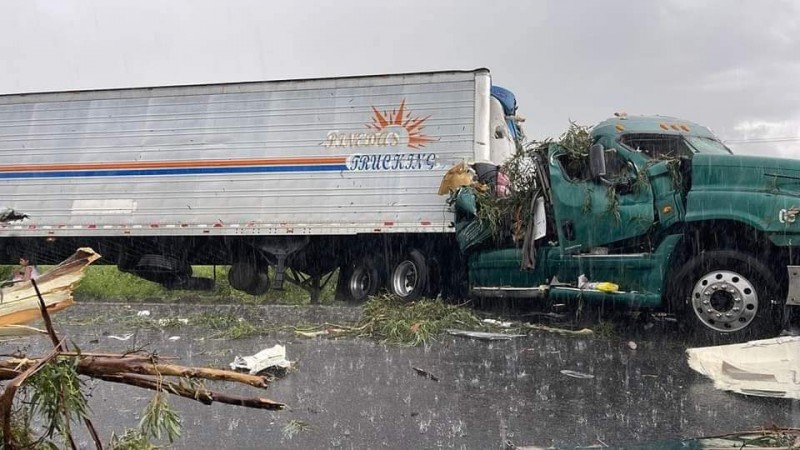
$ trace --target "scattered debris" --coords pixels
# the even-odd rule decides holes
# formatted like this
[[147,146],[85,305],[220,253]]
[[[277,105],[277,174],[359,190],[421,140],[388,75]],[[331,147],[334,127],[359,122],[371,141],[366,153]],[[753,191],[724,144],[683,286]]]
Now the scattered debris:
[[438,191],[438,195],[444,195],[450,192],[458,190],[459,187],[464,186],[469,186],[475,184],[475,175],[473,171],[464,161],[450,168],[443,178]]
[[120,336],[116,335],[112,335],[106,336],[110,339],[121,341],[126,341],[135,335],[133,333],[129,333]]
[[467,337],[480,340],[487,340],[491,341],[498,340],[510,340],[516,338],[523,337],[526,335],[487,332],[473,331],[449,329],[445,331],[450,335]]
[[11,208],[5,207],[0,213],[0,223],[4,223],[17,221],[22,220],[30,217],[26,214],[18,212]]
[[[86,376],[104,381],[123,384],[156,391],[156,398],[161,398],[167,393],[194,400],[209,405],[216,402],[252,408],[274,410],[284,409],[285,405],[265,398],[255,397],[250,398],[208,390],[202,380],[235,382],[261,388],[268,387],[269,378],[226,370],[183,366],[164,363],[165,358],[153,353],[138,352],[124,353],[101,353],[71,352],[63,339],[59,339],[54,330],[45,299],[38,288],[35,280],[30,281],[36,292],[40,313],[54,349],[44,357],[30,358],[24,355],[17,355],[0,360],[0,380],[10,380],[0,395],[0,425],[2,429],[2,448],[21,448],[18,435],[12,431],[14,414],[20,414],[15,405],[15,395],[24,385],[36,390],[38,376],[52,369],[58,376],[57,381],[44,384],[57,387],[37,398],[46,405],[33,403],[24,414],[40,414],[50,431],[40,437],[49,439],[56,430],[72,448],[77,448],[69,424],[76,417],[82,420],[96,447],[102,448],[99,436],[87,413],[85,396],[78,376]],[[160,430],[162,425],[167,427],[170,443],[175,436],[179,436],[179,421],[162,400],[149,405],[163,413],[146,412],[144,416],[154,420],[155,430]],[[42,411],[41,407],[54,411],[54,416]],[[45,391],[38,388],[33,398]],[[160,431],[155,431],[155,438],[160,437]]]
[[362,313],[362,319],[357,327],[352,328],[351,332],[360,336],[370,336],[394,344],[413,346],[425,344],[449,328],[481,329],[485,327],[473,310],[463,305],[456,305],[448,304],[439,299],[434,300],[422,299],[409,303],[390,296],[380,296],[372,298],[365,303]]
[[142,317],[149,317],[151,314],[149,310],[142,310],[137,312],[137,316]]
[[687,349],[688,364],[691,368],[713,380],[716,388],[746,395],[800,399],[800,385],[797,381],[797,377],[800,372],[800,336],[784,336],[776,338],[752,341],[745,343]]
[[736,449],[752,448],[753,449],[781,449],[788,450],[797,449],[800,444],[800,430],[793,428],[782,428],[774,427],[769,429],[748,431],[717,436],[702,437],[694,439],[680,441],[677,445],[672,446],[672,448],[688,448],[721,449],[725,448]]
[[523,326],[529,329],[565,335],[574,336],[591,336],[595,333],[591,329],[585,328],[578,330],[572,330],[541,325],[527,323],[529,324],[523,324]]
[[501,321],[493,319],[483,319],[482,321],[483,323],[491,325],[502,328],[509,328],[512,326],[512,322],[508,321]]
[[283,433],[286,438],[290,439],[300,432],[308,430],[311,428],[309,424],[301,420],[294,419],[287,422],[287,425],[283,429]]
[[327,335],[329,334],[328,330],[311,331],[307,331],[295,330],[295,333],[300,336],[310,338]]
[[270,348],[265,349],[252,356],[236,356],[230,366],[231,370],[246,371],[254,375],[271,368],[276,368],[280,370],[288,370],[294,364],[286,359],[286,347],[278,344]]
[[179,325],[189,325],[189,319],[185,318],[162,318],[157,321],[158,326]]
[[425,370],[415,367],[410,367],[420,376],[426,378],[427,378],[435,382],[439,382],[439,378],[436,376]]
[[576,371],[570,370],[562,370],[559,372],[567,376],[579,379],[593,379],[594,375]]
[[[44,273],[35,280],[19,281],[0,288],[0,327],[11,325],[24,325],[42,318],[39,305],[39,295],[40,293],[50,315],[74,304],[73,295],[74,288],[83,277],[85,268],[90,264],[101,257],[90,248],[81,248],[64,261]],[[3,334],[9,334],[12,330],[3,330]]]
[[603,292],[612,293],[619,291],[619,285],[611,282],[594,282],[590,281],[584,274],[581,274],[578,279],[578,288],[582,290],[595,290]]

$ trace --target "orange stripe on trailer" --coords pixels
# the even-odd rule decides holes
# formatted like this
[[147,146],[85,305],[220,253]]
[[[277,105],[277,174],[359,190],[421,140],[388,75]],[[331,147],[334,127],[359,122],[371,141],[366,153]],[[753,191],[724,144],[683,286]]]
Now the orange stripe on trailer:
[[340,156],[334,157],[307,157],[285,158],[251,159],[216,160],[170,161],[137,161],[115,162],[89,163],[45,164],[31,164],[9,165],[0,167],[0,172],[35,171],[97,170],[110,169],[141,169],[214,167],[294,165],[319,164],[346,164],[346,157]]

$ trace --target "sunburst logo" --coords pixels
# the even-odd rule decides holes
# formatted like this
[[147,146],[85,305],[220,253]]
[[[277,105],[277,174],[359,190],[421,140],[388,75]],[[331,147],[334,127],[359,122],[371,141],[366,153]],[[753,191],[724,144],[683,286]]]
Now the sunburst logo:
[[401,142],[407,143],[409,148],[419,149],[425,146],[425,144],[436,141],[436,139],[426,136],[423,132],[425,121],[431,116],[421,117],[413,117],[410,111],[406,111],[405,106],[405,99],[403,99],[398,108],[390,113],[385,111],[381,112],[373,106],[372,108],[374,115],[372,118],[372,123],[366,125],[367,128],[374,131],[375,133],[398,136]]

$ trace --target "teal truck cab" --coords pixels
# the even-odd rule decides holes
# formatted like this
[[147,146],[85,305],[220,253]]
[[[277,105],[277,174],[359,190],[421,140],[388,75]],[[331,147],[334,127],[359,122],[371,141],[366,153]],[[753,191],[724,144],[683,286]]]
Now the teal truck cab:
[[679,321],[704,334],[749,338],[775,333],[800,302],[796,280],[800,271],[800,220],[800,160],[735,155],[704,126],[671,117],[619,115],[592,128],[586,149],[569,148],[556,143],[547,143],[530,152],[533,185],[528,198],[531,215],[524,238],[493,239],[468,231],[482,220],[463,200],[476,192],[462,188],[454,197],[457,237],[468,258],[470,294],[480,297],[517,297],[560,303],[579,300],[675,314]]

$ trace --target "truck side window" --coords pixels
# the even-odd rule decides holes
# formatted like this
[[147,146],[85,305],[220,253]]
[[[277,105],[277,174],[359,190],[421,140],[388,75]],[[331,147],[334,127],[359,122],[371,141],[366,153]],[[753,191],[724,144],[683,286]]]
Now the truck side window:
[[676,135],[631,134],[621,137],[621,143],[633,150],[641,152],[651,158],[656,160],[686,157],[691,157],[692,153],[686,144],[682,136]]
[[[589,168],[588,156],[567,153],[558,157],[558,160],[566,177],[572,181],[591,181],[591,176]],[[612,150],[605,153],[607,178],[611,180],[616,180],[631,177],[632,175],[630,167],[625,159],[617,152]]]
[[606,151],[605,157],[606,163],[606,177],[611,180],[619,180],[632,177],[633,175],[629,164],[617,151]]

